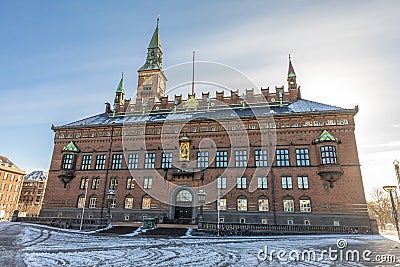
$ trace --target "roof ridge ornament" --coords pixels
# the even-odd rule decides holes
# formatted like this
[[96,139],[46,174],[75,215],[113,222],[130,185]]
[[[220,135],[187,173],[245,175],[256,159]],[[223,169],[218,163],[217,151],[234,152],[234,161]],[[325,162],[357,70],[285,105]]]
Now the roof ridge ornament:
[[63,147],[62,152],[73,152],[78,153],[80,152],[79,148],[75,145],[73,141],[71,141],[67,146]]

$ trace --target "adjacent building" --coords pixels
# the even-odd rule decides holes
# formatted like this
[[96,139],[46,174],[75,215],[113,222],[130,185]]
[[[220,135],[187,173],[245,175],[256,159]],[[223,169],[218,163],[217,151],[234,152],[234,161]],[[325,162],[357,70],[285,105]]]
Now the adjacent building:
[[0,155],[0,220],[10,220],[15,210],[17,210],[18,203],[22,186],[22,182],[24,177],[26,173],[22,170],[17,167],[13,162],[6,157]]
[[20,217],[31,217],[38,216],[40,212],[42,205],[47,183],[48,176],[48,172],[39,170],[32,172],[25,176],[22,187],[21,194],[18,207]]
[[[355,137],[355,117],[359,107],[347,109],[302,99],[295,71],[290,58],[287,76],[287,87],[263,88],[259,91],[243,88],[242,94],[237,91],[209,93],[204,91],[197,99],[193,91],[185,98],[180,95],[170,96],[166,94],[167,80],[162,67],[163,54],[158,24],[148,47],[146,62],[138,71],[138,81],[136,101],[126,98],[123,76],[117,88],[113,105],[107,103],[104,113],[63,125],[52,127],[55,137],[48,182],[41,216],[71,218],[80,218],[85,206],[85,218],[106,218],[109,207],[113,221],[140,221],[147,217],[157,217],[160,221],[179,222],[197,222],[202,205],[203,221],[238,222],[243,223],[369,226],[370,222],[367,211]],[[206,192],[206,203],[199,202],[199,192]]]

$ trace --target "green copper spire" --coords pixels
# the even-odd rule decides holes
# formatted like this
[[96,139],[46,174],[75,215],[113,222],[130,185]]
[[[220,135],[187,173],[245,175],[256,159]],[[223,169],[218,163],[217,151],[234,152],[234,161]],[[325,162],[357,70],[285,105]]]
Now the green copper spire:
[[149,44],[147,50],[148,50],[147,55],[146,62],[139,70],[139,71],[146,70],[161,70],[162,68],[162,47],[159,32],[159,16],[157,19],[157,25]]
[[116,93],[124,93],[124,76],[122,71],[122,76],[119,84],[117,88]]
[[296,77],[296,75],[291,61],[291,57],[289,53],[289,65],[288,74],[288,78],[295,77]]
[[78,153],[80,151],[74,143],[74,142],[71,141],[67,146],[63,147],[62,152],[73,152]]

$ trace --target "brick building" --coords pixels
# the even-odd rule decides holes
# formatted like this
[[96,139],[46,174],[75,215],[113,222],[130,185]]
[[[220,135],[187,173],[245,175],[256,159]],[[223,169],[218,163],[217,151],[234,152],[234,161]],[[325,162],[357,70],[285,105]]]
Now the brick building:
[[40,212],[42,205],[47,183],[48,173],[49,172],[37,170],[32,172],[25,176],[22,187],[21,194],[18,207],[19,211],[19,216],[38,216]]
[[199,215],[199,190],[206,191],[203,217],[205,221],[239,222],[254,223],[370,226],[367,210],[355,137],[355,116],[359,108],[346,109],[302,99],[295,72],[290,57],[287,77],[288,87],[275,87],[274,93],[268,88],[263,88],[259,91],[245,89],[245,93],[217,91],[214,97],[206,91],[197,99],[193,91],[186,100],[179,94],[170,99],[166,92],[166,78],[162,66],[162,50],[158,25],[148,47],[146,62],[138,71],[138,82],[136,102],[125,98],[124,81],[122,77],[116,91],[113,106],[106,104],[105,112],[88,118],[52,128],[55,133],[53,154],[49,174],[48,184],[41,216],[79,218],[83,207],[87,208],[84,217],[95,218],[106,217],[110,206],[113,221],[140,221],[145,217],[156,217],[161,220],[195,222]]
[[4,156],[0,156],[0,220],[10,220],[13,213],[17,208],[17,206],[19,199],[22,186],[23,177],[27,174],[22,170],[17,167],[14,163]]

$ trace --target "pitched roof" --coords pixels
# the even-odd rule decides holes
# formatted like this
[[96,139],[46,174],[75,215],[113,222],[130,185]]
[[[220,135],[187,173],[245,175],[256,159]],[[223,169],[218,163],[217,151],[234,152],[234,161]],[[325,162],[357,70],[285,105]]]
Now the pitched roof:
[[326,130],[323,130],[323,131],[318,137],[313,140],[314,145],[315,144],[323,142],[335,142],[340,143],[340,140],[332,135]]
[[66,128],[70,127],[112,125],[121,125],[125,123],[161,122],[166,120],[170,121],[175,120],[199,119],[203,118],[210,119],[216,119],[238,117],[244,117],[274,114],[281,115],[299,113],[315,112],[336,111],[344,110],[343,108],[302,99],[300,99],[281,107],[278,105],[259,105],[245,108],[239,107],[235,107],[223,109],[213,109],[209,110],[205,109],[200,109],[196,111],[172,112],[156,112],[148,114],[130,114],[126,116],[120,116],[114,117],[110,116],[106,113],[103,113],[83,119],[60,126]]
[[19,169],[19,167],[15,165],[12,161],[7,158],[7,157],[0,155],[0,165],[2,165],[7,167],[16,168],[14,169]]
[[290,54],[289,57],[289,64],[288,73],[288,77],[296,77],[296,75],[294,69],[290,58]]
[[36,182],[34,181],[42,182],[46,182],[48,178],[48,172],[44,171],[42,171],[36,170],[38,171],[34,171],[25,176],[24,181],[25,182]]
[[124,76],[122,72],[122,76],[116,91],[116,93],[124,93]]
[[63,147],[62,151],[65,152],[78,152],[80,151],[78,147],[75,145],[73,141],[71,141],[67,146]]

